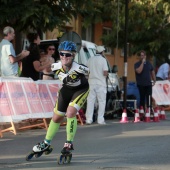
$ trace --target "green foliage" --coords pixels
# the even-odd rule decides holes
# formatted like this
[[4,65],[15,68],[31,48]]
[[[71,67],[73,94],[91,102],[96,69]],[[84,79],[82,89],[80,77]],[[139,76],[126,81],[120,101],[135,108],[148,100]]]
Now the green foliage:
[[[129,0],[128,11],[129,15],[128,16],[128,41],[130,44],[130,49],[131,53],[135,53],[142,49],[146,50],[148,53],[157,57],[166,57],[170,52],[170,42],[169,38],[170,34],[170,4],[169,0]],[[98,18],[98,20],[103,22],[111,20],[113,24],[112,27],[112,31],[111,35],[107,36],[102,36],[102,40],[105,45],[112,47],[116,47],[123,48],[124,46],[124,42],[125,20],[125,0],[102,0],[96,1],[101,3],[94,4],[98,11],[97,16],[93,15],[93,22],[96,22],[95,18]],[[87,23],[91,24],[92,20]]]
[[[121,48],[124,47],[125,16],[125,0],[0,0],[0,12],[1,10],[0,24],[1,28],[7,25],[11,25],[17,30],[22,31],[35,30],[39,30],[43,31],[52,30],[57,27],[59,28],[72,18],[73,16],[76,17],[80,14],[83,18],[83,26],[86,27],[91,24],[94,23],[109,21],[112,21],[112,31],[111,35],[102,37],[103,43],[108,46],[113,47],[117,47]],[[169,38],[170,32],[170,4],[169,0],[129,0],[129,4],[128,9],[129,9],[128,32],[128,40],[131,48],[130,50],[133,54],[142,49],[146,50],[149,53],[158,57],[167,56],[170,52],[170,42]]]
[[71,18],[72,20],[72,16],[76,16],[81,9],[83,13],[85,9],[84,2],[87,2],[87,0],[83,1],[71,0],[22,0],[0,0],[0,9],[1,13],[0,22],[0,26],[3,27],[7,25],[11,25],[12,26],[16,29],[22,31],[26,31],[30,30],[28,29],[45,31],[50,30],[52,31],[54,28],[64,26],[65,22],[70,21]]
[[[139,50],[141,49],[145,49],[147,51],[152,55],[158,56],[157,57],[162,56],[166,57],[168,54],[168,49],[163,49],[165,48],[165,44],[169,43],[169,49],[170,47],[170,43],[168,39],[168,37],[170,29],[170,24],[168,20],[170,16],[170,3],[164,2],[159,0],[151,1],[142,1],[142,4],[137,2],[136,0],[132,0],[129,6],[129,27],[128,29],[129,33],[129,37],[128,39],[133,48],[131,49],[133,53],[135,53]],[[169,9],[169,13],[168,11],[167,9]]]

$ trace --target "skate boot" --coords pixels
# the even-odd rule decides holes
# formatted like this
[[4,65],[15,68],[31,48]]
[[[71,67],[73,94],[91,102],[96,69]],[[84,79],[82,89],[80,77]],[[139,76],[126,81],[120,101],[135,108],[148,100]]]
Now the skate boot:
[[74,151],[73,144],[71,142],[67,142],[66,140],[66,144],[65,142],[63,149],[61,151],[62,154],[69,154],[73,149]]
[[33,147],[33,151],[36,153],[42,152],[48,149],[50,146],[47,142],[43,141],[42,142],[37,144]]
[[70,163],[72,158],[72,152],[70,151],[74,150],[72,142],[68,142],[66,141],[62,150],[61,151],[62,154],[60,156],[58,160],[58,164]]
[[51,153],[53,149],[51,146],[51,145],[44,141],[42,141],[42,142],[37,144],[33,147],[33,151],[26,156],[26,160],[29,161],[34,156],[37,158],[39,158],[44,152],[46,156],[47,155]]

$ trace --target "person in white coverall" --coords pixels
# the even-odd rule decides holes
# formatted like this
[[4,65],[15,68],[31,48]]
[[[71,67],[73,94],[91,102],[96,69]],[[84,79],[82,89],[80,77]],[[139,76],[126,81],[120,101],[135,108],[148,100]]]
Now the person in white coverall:
[[104,119],[105,107],[106,103],[106,99],[107,87],[106,78],[108,75],[108,67],[107,62],[104,56],[104,52],[105,48],[102,46],[97,46],[97,54],[93,57],[92,57],[88,60],[87,65],[90,71],[89,77],[88,82],[89,80],[90,90],[89,94],[87,98],[86,118],[86,124],[92,124],[93,120],[94,106],[97,98],[98,106],[98,110],[97,123],[100,124],[106,124]]

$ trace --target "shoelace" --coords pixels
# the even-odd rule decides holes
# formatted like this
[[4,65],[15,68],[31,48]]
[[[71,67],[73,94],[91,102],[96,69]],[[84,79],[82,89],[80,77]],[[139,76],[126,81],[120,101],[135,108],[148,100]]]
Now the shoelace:
[[43,149],[45,148],[45,143],[38,143],[37,148],[42,150]]
[[71,149],[72,144],[68,143],[65,143],[64,146],[64,148],[68,148]]

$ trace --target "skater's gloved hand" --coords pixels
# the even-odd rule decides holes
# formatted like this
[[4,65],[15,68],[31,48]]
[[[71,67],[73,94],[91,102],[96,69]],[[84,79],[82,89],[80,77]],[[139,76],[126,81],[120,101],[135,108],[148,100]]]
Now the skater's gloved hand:
[[60,69],[62,68],[62,67],[61,63],[54,63],[51,65],[51,69],[54,73],[55,72]]

